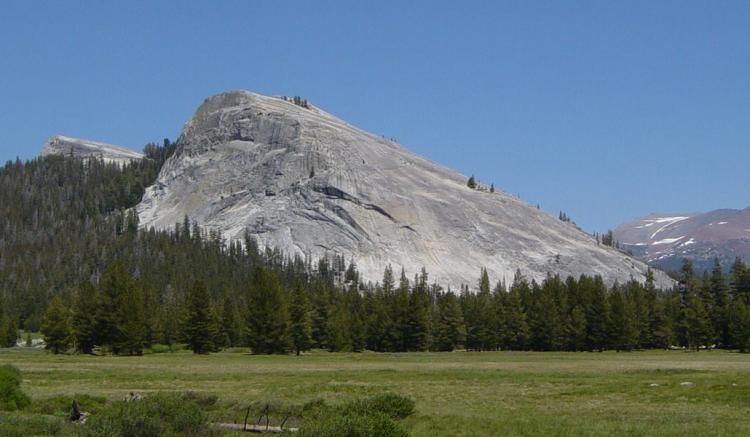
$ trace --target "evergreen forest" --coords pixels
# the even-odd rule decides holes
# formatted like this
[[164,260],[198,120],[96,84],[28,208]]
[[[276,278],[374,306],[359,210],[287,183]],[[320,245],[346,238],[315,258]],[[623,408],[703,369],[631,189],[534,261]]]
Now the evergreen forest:
[[187,217],[167,232],[140,228],[134,208],[176,146],[167,139],[162,145],[150,144],[145,147],[146,159],[123,166],[98,160],[56,156],[39,157],[29,161],[9,161],[0,170],[0,346],[15,346],[19,330],[43,333],[50,351],[138,355],[157,345],[185,344],[196,353],[208,353],[230,347],[249,347],[255,353],[300,353],[313,348],[334,351],[430,351],[475,350],[594,351],[681,347],[698,350],[716,347],[750,351],[750,268],[739,258],[727,273],[717,263],[713,270],[697,276],[688,260],[674,276],[678,285],[669,290],[657,289],[650,274],[644,284],[634,281],[607,287],[598,275],[563,278],[551,275],[539,284],[518,271],[510,283],[491,283],[485,269],[477,271],[477,282],[452,291],[432,282],[424,269],[412,277],[388,266],[377,283],[361,281],[355,263],[337,255],[315,260],[260,247],[249,230],[242,241],[225,241],[219,233],[204,230]]

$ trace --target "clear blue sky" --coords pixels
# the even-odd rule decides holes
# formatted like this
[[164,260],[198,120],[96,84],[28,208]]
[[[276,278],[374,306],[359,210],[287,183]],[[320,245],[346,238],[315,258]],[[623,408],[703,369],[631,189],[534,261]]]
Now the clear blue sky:
[[109,142],[139,149],[147,142],[176,137],[184,123],[204,97],[228,89],[248,89],[267,94],[301,95],[324,109],[370,131],[395,138],[415,152],[518,195],[555,215],[562,209],[588,231],[603,230],[650,211],[693,211],[750,206],[750,2],[634,1],[403,2],[239,1],[95,1],[77,2],[3,1],[0,7],[0,159],[33,158],[48,136],[58,133]]

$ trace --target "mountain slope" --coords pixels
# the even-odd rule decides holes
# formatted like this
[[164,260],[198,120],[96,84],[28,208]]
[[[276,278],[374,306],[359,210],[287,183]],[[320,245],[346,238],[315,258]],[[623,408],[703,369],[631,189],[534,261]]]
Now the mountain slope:
[[683,257],[691,259],[698,271],[713,268],[714,258],[718,257],[725,269],[738,257],[750,261],[750,207],[741,210],[731,209],[722,209],[704,213],[680,214],[654,214],[637,219],[617,227],[614,232],[614,237],[624,249],[629,250],[642,260],[660,268],[671,270],[678,269]]
[[[186,215],[208,229],[221,231],[227,239],[242,238],[246,227],[262,245],[277,246],[288,252],[316,257],[337,253],[355,259],[360,272],[367,280],[379,280],[386,264],[402,267],[412,276],[425,266],[432,279],[444,285],[475,284],[481,267],[486,267],[493,280],[511,280],[516,269],[537,280],[552,272],[564,275],[601,274],[607,282],[643,279],[646,265],[612,249],[598,245],[592,237],[505,193],[473,190],[466,187],[466,177],[412,153],[397,144],[358,129],[317,108],[297,105],[285,98],[264,96],[244,91],[227,92],[206,99],[183,129],[174,155],[165,164],[156,183],[148,189],[138,209],[142,227],[171,228]],[[664,286],[672,282],[659,271],[656,279]]]
[[70,156],[88,159],[90,158],[101,159],[107,162],[115,162],[122,165],[134,160],[138,160],[143,158],[143,154],[119,146],[88,140],[57,135],[50,138],[44,145],[40,154],[41,156],[56,155]]

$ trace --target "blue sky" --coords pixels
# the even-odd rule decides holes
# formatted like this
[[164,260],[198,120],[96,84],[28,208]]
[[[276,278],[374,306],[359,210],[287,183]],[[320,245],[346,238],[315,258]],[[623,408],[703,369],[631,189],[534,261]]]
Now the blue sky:
[[341,2],[279,1],[124,1],[50,2],[9,0],[0,4],[0,159],[33,158],[47,137],[58,133],[114,143],[139,149],[147,142],[176,137],[185,121],[206,96],[229,89],[248,89],[267,94],[301,95],[324,109],[364,129],[395,138],[415,152],[515,194],[555,215],[562,209],[588,231],[602,231],[634,217],[656,211],[684,212],[750,205],[750,2],[634,1]]

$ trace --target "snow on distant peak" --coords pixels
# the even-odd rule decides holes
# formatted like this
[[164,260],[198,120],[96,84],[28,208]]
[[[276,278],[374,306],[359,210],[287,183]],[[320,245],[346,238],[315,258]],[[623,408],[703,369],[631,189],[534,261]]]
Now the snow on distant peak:
[[652,245],[656,245],[671,244],[676,242],[684,238],[684,236],[680,236],[682,237],[672,238],[668,238],[664,239],[651,243]]
[[[647,224],[643,226],[650,226],[654,224],[663,224],[660,228],[655,231],[648,239],[654,239],[657,234],[658,234],[670,226],[681,221],[686,220],[690,218],[689,216],[674,216],[672,217],[660,217],[653,219],[647,219],[643,221]],[[652,244],[657,244],[656,242]]]
[[688,246],[694,244],[696,242],[694,238],[690,238],[689,240],[680,244],[679,247],[683,247]]

